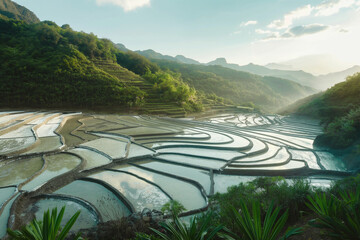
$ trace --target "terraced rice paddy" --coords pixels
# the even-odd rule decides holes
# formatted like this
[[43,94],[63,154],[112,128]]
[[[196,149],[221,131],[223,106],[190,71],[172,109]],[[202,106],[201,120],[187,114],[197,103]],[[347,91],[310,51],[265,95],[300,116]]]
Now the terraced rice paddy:
[[91,227],[101,222],[118,219],[134,212],[142,212],[145,208],[160,210],[165,203],[172,199],[184,204],[188,215],[207,209],[208,197],[218,192],[226,192],[227,187],[252,180],[258,176],[306,177],[316,186],[328,186],[331,179],[350,175],[341,161],[329,152],[313,148],[313,142],[316,136],[321,133],[321,128],[316,120],[301,118],[273,116],[262,116],[254,113],[248,114],[226,114],[194,120],[165,118],[144,116],[92,115],[76,113],[42,112],[15,112],[0,112],[0,238],[4,236],[6,228],[40,215],[50,207],[67,205],[70,213],[82,209],[82,214],[76,229]]

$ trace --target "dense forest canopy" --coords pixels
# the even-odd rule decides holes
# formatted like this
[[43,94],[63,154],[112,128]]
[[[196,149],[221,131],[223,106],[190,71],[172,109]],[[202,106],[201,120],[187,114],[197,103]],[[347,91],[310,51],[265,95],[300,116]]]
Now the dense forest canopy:
[[[73,31],[69,25],[58,26],[50,20],[35,24],[27,24],[21,21],[9,20],[0,20],[0,59],[3,63],[0,67],[0,75],[2,106],[55,107],[69,107],[76,106],[80,107],[103,106],[133,106],[140,105],[146,101],[147,92],[142,90],[136,86],[130,86],[121,79],[146,81],[140,76],[149,72],[155,74],[160,71],[159,67],[142,56],[131,51],[125,52],[119,51],[110,40],[97,38],[94,34]],[[128,70],[119,73],[121,77],[110,74],[98,67],[95,60],[101,59],[119,64]],[[167,92],[167,100],[177,98],[186,103],[188,98],[186,94],[192,95],[191,104],[195,98],[196,92],[193,88],[191,92],[187,91],[168,91],[163,88],[163,92]],[[179,80],[181,76],[176,80],[172,78],[167,81],[168,88],[174,88],[191,89],[186,84]],[[162,91],[158,86],[154,86],[155,91]],[[175,93],[176,97],[168,96]]]
[[130,102],[135,102],[145,94],[138,89],[125,88],[119,80],[97,68],[89,59],[96,57],[100,58],[115,59],[114,47],[110,41],[98,39],[95,35],[72,31],[68,26],[59,27],[54,23],[48,21],[31,25],[16,21],[8,21],[0,20],[0,58],[3,63],[0,67],[1,95],[1,105],[6,106],[42,106],[46,107],[79,106],[91,106],[95,104],[126,104]]

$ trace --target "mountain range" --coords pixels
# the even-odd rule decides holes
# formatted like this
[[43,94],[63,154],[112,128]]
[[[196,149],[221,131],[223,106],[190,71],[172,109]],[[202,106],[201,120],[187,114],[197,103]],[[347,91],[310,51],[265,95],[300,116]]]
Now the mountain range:
[[181,56],[174,57],[167,55],[162,55],[162,54],[149,49],[150,50],[139,51],[135,51],[138,53],[150,59],[167,60],[174,61],[182,63],[204,65],[217,65],[239,71],[243,71],[263,76],[269,76],[281,78],[290,80],[298,83],[302,85],[308,86],[320,90],[324,90],[334,85],[335,84],[345,80],[347,76],[360,72],[360,66],[356,65],[348,69],[339,72],[329,73],[330,74],[316,76],[310,73],[300,70],[291,70],[291,66],[282,64],[272,63],[265,66],[258,65],[251,63],[241,66],[237,64],[232,64],[227,62],[226,58],[218,58],[210,62],[206,63],[201,63],[195,60]]

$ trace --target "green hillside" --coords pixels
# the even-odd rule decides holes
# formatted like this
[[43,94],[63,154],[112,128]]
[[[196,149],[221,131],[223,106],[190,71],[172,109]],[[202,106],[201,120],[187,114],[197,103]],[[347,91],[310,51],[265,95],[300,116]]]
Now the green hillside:
[[231,101],[236,104],[245,104],[252,103],[259,106],[267,110],[274,110],[296,100],[315,93],[314,89],[300,85],[300,84],[284,79],[272,77],[263,77],[245,72],[238,71],[216,65],[214,66],[194,65],[184,64],[172,61],[160,60],[153,60],[163,69],[169,69],[172,71],[181,73],[185,82],[196,89],[206,94],[215,94]]
[[0,0],[0,19],[10,19],[21,20],[27,23],[36,23],[40,22],[40,21],[35,14],[26,8],[10,0]]
[[[161,111],[164,106],[172,115],[184,116],[185,111],[196,111],[201,109],[201,104],[195,90],[186,85],[178,75],[170,72],[166,73],[160,70],[158,66],[142,56],[131,51],[123,52],[116,48],[112,42],[106,39],[98,39],[95,35],[73,31],[69,25],[57,26],[54,22],[46,21],[34,24],[28,24],[21,21],[0,19],[0,59],[2,63],[0,67],[0,107],[18,107],[51,108],[55,107],[66,108],[89,108],[117,110],[132,107],[141,108],[146,112],[150,112],[153,104],[160,103],[155,108],[165,115],[168,111]],[[155,74],[153,79],[145,78],[150,74]],[[147,111],[147,104],[152,104]]]
[[22,22],[0,20],[0,59],[2,63],[0,67],[1,107],[20,107],[24,106],[31,107],[90,107],[100,105],[108,106],[113,104],[122,105],[138,104],[146,94],[138,88],[126,87],[122,81],[96,67],[90,59],[115,59],[115,49],[110,41],[99,39],[93,35],[73,31],[67,26],[59,27],[53,22],[44,22],[30,25]]
[[359,139],[360,133],[360,73],[355,74],[355,75],[348,77],[346,81],[337,84],[323,93],[309,97],[298,102],[288,107],[285,113],[290,113],[294,112],[300,114],[320,118],[324,124],[325,133],[316,139],[315,144],[319,146],[326,146],[334,148],[342,148],[350,146],[354,142]]
[[314,99],[310,99],[306,102],[294,109],[297,112],[305,115],[309,115],[319,117],[326,121],[330,121],[337,117],[340,117],[347,113],[351,110],[359,106],[360,102],[360,73],[355,74],[355,75],[348,77],[346,81],[337,84],[331,88],[321,94]]
[[267,85],[275,92],[290,100],[290,101],[294,101],[298,99],[313,93],[317,91],[313,89],[313,88],[301,85],[301,84],[281,78],[277,77],[275,77],[266,76],[262,78],[262,81]]

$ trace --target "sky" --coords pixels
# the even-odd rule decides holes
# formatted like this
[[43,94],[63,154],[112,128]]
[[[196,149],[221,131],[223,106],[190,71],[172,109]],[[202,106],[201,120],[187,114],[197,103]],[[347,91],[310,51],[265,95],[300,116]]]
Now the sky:
[[141,50],[152,49],[163,54],[174,56],[179,54],[203,62],[208,62],[220,57],[225,57],[229,63],[236,63],[242,65],[252,63],[264,65],[270,63],[281,63],[292,69],[302,69],[315,74],[321,74],[343,70],[354,65],[360,65],[360,0],[179,0],[14,0],[18,3],[30,9],[42,20],[51,20],[59,25],[68,24],[75,30],[94,34],[101,38],[107,38],[116,43],[122,43],[130,50]]

